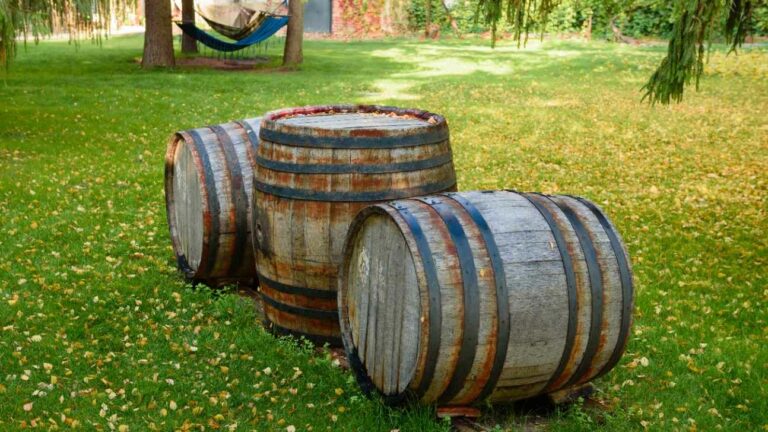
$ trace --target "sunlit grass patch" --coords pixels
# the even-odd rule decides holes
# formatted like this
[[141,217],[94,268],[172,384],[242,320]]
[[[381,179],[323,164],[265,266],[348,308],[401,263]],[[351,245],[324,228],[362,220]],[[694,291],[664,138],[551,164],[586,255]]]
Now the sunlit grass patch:
[[[340,370],[330,357],[291,340],[276,340],[261,329],[252,304],[229,291],[216,293],[184,284],[175,271],[166,227],[162,183],[166,138],[175,130],[257,116],[271,109],[296,105],[361,102],[415,106],[444,114],[449,122],[459,184],[462,190],[507,188],[581,194],[599,203],[617,225],[630,249],[637,285],[635,327],[627,353],[618,368],[596,383],[606,410],[572,407],[549,413],[542,421],[554,430],[699,429],[759,430],[768,422],[767,281],[768,244],[768,83],[761,72],[768,59],[765,49],[752,48],[735,58],[716,51],[699,93],[690,92],[683,104],[667,107],[642,105],[640,89],[663,53],[663,47],[628,47],[615,44],[545,41],[520,50],[505,41],[494,51],[483,41],[422,42],[411,40],[352,42],[309,41],[302,71],[276,74],[182,69],[142,72],[133,60],[141,53],[140,37],[109,39],[103,47],[52,42],[22,51],[0,86],[0,412],[0,430],[26,427],[149,430],[193,429],[274,430],[445,430],[430,408],[394,410],[361,395],[350,373]],[[519,428],[542,419],[498,406],[478,421],[488,427]]]

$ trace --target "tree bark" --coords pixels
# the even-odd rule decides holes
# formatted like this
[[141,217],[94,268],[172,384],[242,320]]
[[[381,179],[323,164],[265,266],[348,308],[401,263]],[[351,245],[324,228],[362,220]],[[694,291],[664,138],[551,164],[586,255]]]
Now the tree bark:
[[[182,21],[194,23],[195,21],[194,0],[182,0]],[[181,44],[181,49],[182,53],[192,54],[198,52],[198,48],[195,39],[183,33]]]
[[587,41],[591,41],[592,39],[592,34],[593,16],[594,15],[590,14],[587,21],[584,32],[584,36]]
[[637,40],[623,34],[621,28],[615,23],[619,16],[613,16],[610,20],[610,26],[611,26],[615,41],[628,44],[637,44]]
[[142,68],[165,67],[171,67],[175,65],[173,46],[173,40],[171,24],[171,9],[169,0],[146,0],[145,9],[145,27],[144,48],[142,60]]
[[391,16],[392,4],[392,0],[384,0],[384,4],[381,8],[381,13],[379,19],[380,26],[383,32],[386,34],[392,33],[392,20]]
[[303,62],[303,38],[304,26],[303,22],[304,4],[302,0],[289,0],[288,9],[289,19],[286,32],[286,37],[283,60],[283,66],[294,67]]
[[457,38],[461,39],[462,37],[458,24],[455,18],[451,13],[449,8],[446,3],[445,0],[441,0],[442,5],[448,18],[450,22],[450,25],[454,32]]
[[431,6],[432,0],[425,0],[425,37],[428,38],[430,37],[431,27],[431,20],[432,22],[431,13]]

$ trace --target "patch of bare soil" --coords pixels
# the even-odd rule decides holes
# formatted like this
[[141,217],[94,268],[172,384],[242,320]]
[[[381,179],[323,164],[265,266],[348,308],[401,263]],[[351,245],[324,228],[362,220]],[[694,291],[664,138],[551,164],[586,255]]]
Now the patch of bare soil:
[[261,66],[268,64],[270,59],[267,57],[257,57],[246,59],[232,59],[203,57],[189,57],[185,58],[176,58],[176,67],[203,68],[221,70],[231,70],[252,71]]
[[[259,57],[244,59],[217,58],[209,57],[177,57],[175,60],[175,67],[185,69],[207,69],[231,71],[241,71],[261,73],[290,72],[296,69],[277,66],[272,67],[268,66],[271,60],[267,57]],[[137,57],[132,60],[136,64],[141,65],[141,58]]]

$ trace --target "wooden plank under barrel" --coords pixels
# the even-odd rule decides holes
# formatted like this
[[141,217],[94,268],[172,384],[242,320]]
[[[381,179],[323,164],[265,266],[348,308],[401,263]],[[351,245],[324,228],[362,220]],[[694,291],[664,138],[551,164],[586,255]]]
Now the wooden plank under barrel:
[[251,211],[253,171],[255,163],[260,117],[241,121],[178,132],[171,137],[166,154],[165,167],[165,190],[167,217],[173,247],[180,271],[190,280],[215,286],[230,283],[241,283],[252,284],[256,276],[251,237]]
[[358,211],[373,203],[408,197],[455,190],[456,184],[447,124],[443,117],[429,112],[376,106],[319,106],[283,110],[267,114],[262,121],[255,179],[254,239],[261,295],[267,321],[274,331],[309,337],[313,342],[340,345],[336,294],[337,288],[337,272],[348,227]]
[[605,374],[616,365],[625,348],[630,331],[633,302],[633,282],[628,256],[614,226],[597,206],[583,198],[497,191],[452,193],[380,204],[363,210],[351,226],[340,271],[339,295],[342,335],[352,368],[365,389],[376,389],[392,404],[411,399],[448,406],[465,406],[485,400],[510,401],[578,386]]

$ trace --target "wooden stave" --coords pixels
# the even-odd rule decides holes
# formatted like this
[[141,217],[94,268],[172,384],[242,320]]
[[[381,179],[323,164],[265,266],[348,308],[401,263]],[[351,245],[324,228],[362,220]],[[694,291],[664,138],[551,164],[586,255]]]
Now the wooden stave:
[[[338,211],[339,207],[345,207],[350,209],[346,211],[347,217],[351,219],[350,215],[354,215],[356,211],[371,203],[336,203],[331,207],[330,213],[341,213],[343,210]],[[328,272],[328,278],[335,278],[335,265],[332,264],[323,269]],[[292,267],[295,269],[295,267],[284,263],[282,266],[283,269],[288,269]],[[259,200],[266,202],[270,199],[266,199],[257,193]],[[259,266],[262,270],[268,266],[260,262]],[[344,225],[348,224],[343,219],[339,224]],[[340,340],[336,340],[334,344],[340,345]],[[275,272],[272,274],[281,273],[279,272]],[[455,187],[450,188],[454,189]]]
[[[177,132],[170,137],[165,158],[165,179],[166,211],[170,234],[178,269],[188,281],[216,286],[232,283],[253,283],[256,277],[255,264],[251,242],[250,228],[252,217],[251,213],[253,168],[255,164],[255,150],[258,146],[258,131],[260,118],[256,118]],[[174,156],[180,145],[187,145],[194,155],[197,174],[201,188],[200,193],[203,198],[203,241],[200,263],[193,268],[180,251],[180,240],[176,229],[177,223],[173,209],[174,190],[172,186],[174,174]],[[222,241],[227,236],[236,238]],[[214,166],[219,168],[220,172],[215,171]],[[218,191],[215,196],[211,190]]]
[[[413,191],[408,196],[440,191],[455,190],[455,174],[445,120],[440,116],[419,111],[398,109],[398,113],[437,119],[434,125],[417,129],[444,131],[446,138],[442,141],[401,148],[326,148],[263,140],[257,156],[256,175],[257,181],[293,189],[299,181],[305,190],[330,190],[337,191],[376,193],[375,188],[385,182],[390,189],[393,181],[402,187],[417,183],[431,172],[445,181],[436,188]],[[333,202],[282,196],[257,185],[255,189],[255,253],[261,277],[299,288],[311,287],[335,292],[337,270],[348,226],[359,211],[369,205],[390,200],[395,197],[383,196],[363,201],[340,200]],[[325,229],[330,240],[319,244],[328,249],[327,258],[318,266],[308,265],[285,253],[276,254],[275,250],[287,250],[284,239],[278,239],[282,244],[275,245],[274,224],[285,226],[288,211],[292,218],[301,218],[308,214],[320,215],[320,220],[330,222]],[[261,132],[272,129],[299,134],[311,134],[317,132],[310,128],[287,127],[275,121],[285,115],[308,114],[332,110],[362,110],[366,112],[393,108],[369,106],[337,106],[333,107],[306,107],[265,114]],[[352,173],[348,166],[392,164],[398,156],[409,152],[411,158],[396,161],[423,163],[431,158],[439,163],[425,169],[394,173],[391,168],[373,173]],[[390,131],[383,132],[357,129],[354,134],[380,139],[399,135]],[[316,172],[323,163],[343,167],[336,173],[331,169],[323,169],[321,173],[301,172],[301,165],[311,165]],[[311,296],[281,295],[288,304],[309,304],[312,300]],[[322,130],[323,138],[347,139],[349,134],[343,130]],[[302,222],[304,234],[298,233],[297,243],[309,243],[301,237],[315,230],[310,219]],[[337,317],[332,320],[335,338],[333,345],[341,346]],[[317,307],[322,311],[338,311],[334,304]],[[293,323],[274,321],[276,325],[290,330]],[[295,166],[282,170],[274,164],[287,162]],[[306,328],[297,328],[297,333],[314,334]],[[411,132],[402,135],[414,140],[418,133]],[[274,300],[273,292],[265,294],[270,297],[267,301]],[[268,320],[273,321],[271,316],[267,307]],[[290,278],[282,275],[294,273]]]
[[[550,198],[557,202],[559,206],[572,209],[575,216],[585,224],[602,227],[603,231],[592,230],[588,231],[597,254],[597,264],[600,268],[603,279],[602,284],[607,282],[616,286],[618,282],[607,278],[615,278],[617,272],[621,273],[622,269],[619,259],[623,257],[626,262],[625,270],[628,274],[629,290],[622,290],[619,294],[607,290],[603,293],[611,295],[620,294],[621,302],[609,299],[602,298],[604,315],[618,315],[624,319],[624,312],[629,312],[627,323],[622,322],[616,335],[611,334],[617,328],[613,327],[605,328],[605,317],[599,331],[597,350],[593,359],[582,373],[581,378],[572,377],[569,383],[565,387],[581,384],[590,381],[607,372],[615,365],[615,360],[611,366],[611,357],[617,361],[625,349],[631,324],[631,312],[634,301],[633,294],[631,289],[632,279],[631,267],[625,246],[611,222],[598,207],[589,201],[579,197],[567,196],[554,196]],[[610,235],[608,228],[617,238],[618,244],[614,245],[604,239]],[[600,215],[605,219],[607,226],[599,221]],[[623,283],[619,274],[619,284],[624,288]],[[613,349],[606,349],[610,345]],[[612,271],[615,265],[616,272]]]
[[[370,215],[375,213],[386,214],[394,220],[401,229],[413,257],[416,250],[415,242],[408,232],[408,225],[403,223],[398,210],[388,205],[379,205],[363,210],[351,226],[345,249],[345,257],[339,282],[339,310],[342,327],[342,336],[350,359],[350,363],[355,371],[358,381],[365,390],[378,391],[388,403],[396,404],[408,399],[416,399],[425,402],[436,402],[438,398],[427,395],[422,391],[414,391],[419,387],[418,376],[410,385],[408,391],[397,394],[384,394],[367,375],[366,367],[357,356],[357,348],[352,340],[348,318],[347,292],[344,279],[348,273],[352,241]],[[511,390],[498,387],[489,397],[490,401],[513,400],[553,391],[559,388],[546,388],[550,380],[546,382],[522,383]],[[595,210],[587,209],[582,198],[554,197],[559,200],[567,200],[560,204],[567,206],[581,206],[579,217],[588,217],[592,211],[597,211],[604,216],[597,206],[593,206]],[[588,373],[570,385],[576,385],[593,379],[607,372],[613,365],[605,363],[592,368]],[[616,339],[613,346],[604,348],[620,356],[625,348],[629,333],[628,328],[622,339]],[[633,299],[632,289],[630,285],[628,299],[622,295],[623,306],[630,312],[630,324]],[[443,401],[439,403],[462,405],[480,400],[464,400]],[[420,348],[419,369],[424,369],[425,365],[424,349]],[[419,290],[423,302],[426,298],[423,278],[420,278]],[[618,237],[621,251],[628,264],[628,259],[625,248]],[[397,202],[401,207],[407,207],[412,200],[404,200]],[[422,323],[421,334],[429,337],[429,332],[425,332],[426,324]],[[463,196],[467,194],[442,194],[446,197]],[[424,264],[419,257],[417,268],[421,268]],[[608,225],[613,228],[614,234],[618,236],[613,225],[608,220]],[[631,269],[628,265],[630,282],[631,285]],[[567,219],[561,213],[558,218]],[[429,322],[429,314],[424,314],[428,318],[424,321]],[[574,372],[572,364],[569,372]],[[569,373],[567,367],[563,374]],[[513,192],[498,192],[508,194]]]
[[[182,248],[180,235],[176,232],[180,229],[176,223],[176,215],[171,203],[175,200],[175,194],[173,185],[174,181],[174,168],[178,142],[181,141],[191,142],[193,138],[185,132],[180,132],[171,136],[168,143],[165,156],[164,179],[164,184],[167,222],[171,241],[177,263],[177,267],[188,280],[195,276],[196,271],[190,266],[184,253],[179,252]],[[197,169],[199,187],[205,184],[202,162],[197,152],[191,151],[193,162]],[[207,262],[203,261],[207,258],[207,244],[203,243],[201,255],[201,261],[198,266],[208,266]],[[201,188],[202,202],[207,204],[208,198],[207,188]],[[205,231],[202,238],[207,238]]]

